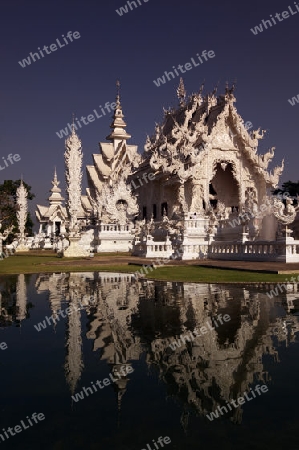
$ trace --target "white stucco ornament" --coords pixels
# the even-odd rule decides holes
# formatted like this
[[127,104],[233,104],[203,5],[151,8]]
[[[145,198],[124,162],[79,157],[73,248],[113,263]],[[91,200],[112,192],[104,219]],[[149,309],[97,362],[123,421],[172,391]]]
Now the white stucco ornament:
[[[111,186],[105,185],[102,190],[101,194],[98,198],[97,203],[99,208],[102,212],[108,216],[108,220],[112,223],[117,223],[123,225],[130,221],[137,215],[139,210],[137,202],[137,198],[132,194],[132,190],[129,184],[126,184],[122,178],[116,185]],[[102,205],[105,205],[103,212]]]
[[82,162],[83,158],[81,142],[76,133],[73,126],[71,135],[65,142],[66,147],[65,154],[65,163],[66,169],[65,171],[67,187],[67,209],[70,219],[69,235],[70,245],[64,252],[64,256],[69,257],[80,257],[89,256],[89,251],[85,250],[78,244],[81,237],[80,230],[80,225],[78,221],[78,217],[82,210],[81,205],[81,194],[82,172]]
[[20,185],[16,192],[17,203],[18,209],[16,214],[17,216],[18,226],[20,234],[19,239],[19,243],[15,251],[29,251],[28,247],[26,247],[25,242],[25,227],[27,219],[28,209],[27,199],[28,193],[22,181]]
[[277,220],[283,224],[283,225],[287,225],[292,223],[295,219],[297,212],[298,207],[295,208],[292,204],[293,200],[289,198],[286,199],[286,207],[283,202],[276,198],[274,198],[273,203],[273,213]]
[[67,208],[70,218],[70,230],[78,232],[76,227],[79,213],[81,208],[81,194],[82,172],[82,162],[83,158],[81,141],[75,132],[73,125],[71,136],[65,141],[66,150],[64,155],[66,168],[65,172],[67,188]]

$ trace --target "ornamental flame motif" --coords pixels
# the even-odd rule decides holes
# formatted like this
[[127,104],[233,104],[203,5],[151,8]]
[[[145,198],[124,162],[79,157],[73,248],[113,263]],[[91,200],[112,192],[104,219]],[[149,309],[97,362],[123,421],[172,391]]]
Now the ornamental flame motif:
[[65,145],[66,149],[64,155],[66,168],[65,172],[67,187],[67,207],[70,218],[71,219],[70,228],[72,231],[77,226],[78,215],[81,208],[81,194],[82,172],[82,162],[83,158],[81,141],[78,137],[73,126],[71,136],[65,141]]

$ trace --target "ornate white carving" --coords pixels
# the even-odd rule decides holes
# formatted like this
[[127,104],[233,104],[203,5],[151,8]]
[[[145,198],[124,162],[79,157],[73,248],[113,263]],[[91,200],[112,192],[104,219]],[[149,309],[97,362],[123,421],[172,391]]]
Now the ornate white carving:
[[67,187],[67,208],[70,218],[69,235],[70,245],[64,252],[64,256],[71,257],[80,257],[89,256],[89,251],[84,249],[78,244],[81,237],[80,232],[80,225],[78,221],[78,216],[81,209],[81,194],[82,172],[82,162],[83,156],[82,152],[81,141],[76,134],[73,126],[71,135],[65,142],[66,149],[64,153],[66,170],[65,171]]
[[29,249],[25,247],[25,227],[27,219],[28,208],[27,199],[28,193],[23,183],[23,181],[21,181],[21,183],[19,187],[16,192],[17,203],[18,209],[16,214],[17,216],[18,225],[20,234],[19,237],[19,241],[18,250],[21,251],[25,251]]
[[81,141],[78,137],[73,126],[71,135],[66,139],[65,144],[66,148],[64,156],[66,169],[65,172],[67,187],[67,207],[70,218],[70,230],[78,235],[78,228],[77,224],[78,218],[78,214],[81,208],[81,194],[82,172],[82,162],[83,156],[82,152]]
[[184,79],[180,78],[180,82],[179,86],[177,90],[177,95],[179,99],[181,107],[182,105],[183,107],[185,103],[186,93],[186,92],[183,80]]
[[286,207],[278,198],[274,197],[273,202],[273,213],[276,218],[280,222],[284,225],[287,225],[292,223],[295,219],[297,212],[297,208],[296,208],[292,205],[293,201],[292,199],[288,198],[286,200]]
[[26,224],[28,208],[27,203],[27,197],[28,195],[27,190],[24,185],[22,180],[20,186],[17,190],[16,193],[18,209],[17,213],[17,217],[19,229],[21,235],[21,239],[25,237],[25,224]]
[[121,179],[117,184],[112,186],[104,185],[100,195],[97,193],[97,199],[96,206],[99,216],[100,217],[109,223],[117,223],[121,225],[124,225],[133,219],[137,215],[139,210],[136,196],[134,196],[130,185],[125,183],[124,179]]

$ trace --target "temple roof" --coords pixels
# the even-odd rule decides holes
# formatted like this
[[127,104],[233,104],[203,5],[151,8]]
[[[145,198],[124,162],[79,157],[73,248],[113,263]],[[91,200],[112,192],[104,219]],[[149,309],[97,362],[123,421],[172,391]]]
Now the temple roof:
[[100,143],[100,148],[102,152],[103,158],[109,161],[113,158],[114,154],[114,148],[112,143]]
[[67,213],[66,208],[62,206],[59,204],[53,204],[48,207],[47,207],[40,205],[36,205],[37,209],[36,213],[37,217],[41,219],[42,220],[48,220],[52,218],[55,218],[59,213],[64,219],[67,217]]
[[81,198],[81,202],[84,209],[92,209],[92,207],[89,200],[88,196],[86,196],[82,195]]
[[100,191],[102,187],[102,182],[99,178],[98,174],[95,167],[92,165],[87,165],[86,168],[88,181],[89,183],[91,182],[94,188],[98,189]]
[[177,91],[180,102],[178,109],[164,110],[164,118],[161,125],[156,124],[154,136],[147,138],[142,157],[143,161],[143,166],[150,165],[151,169],[165,173],[172,174],[180,173],[184,178],[184,164],[194,165],[200,164],[204,155],[216,149],[243,153],[244,157],[253,168],[253,172],[264,179],[268,187],[276,187],[284,166],[274,168],[273,174],[267,171],[268,166],[274,155],[274,148],[270,149],[265,155],[257,155],[257,148],[260,140],[264,135],[264,131],[260,132],[260,129],[250,132],[235,107],[234,85],[230,90],[227,86],[224,95],[215,96],[216,90],[204,96],[202,95],[203,85],[197,94],[193,94],[185,101],[186,95],[182,80]]
[[[124,118],[120,101],[119,88],[118,82],[118,91],[116,99],[116,107],[113,116],[113,121],[111,125],[112,130],[111,134],[106,138],[112,142],[99,142],[99,154],[92,154],[93,160],[93,165],[86,166],[89,189],[86,196],[90,199],[88,209],[92,208],[90,204],[93,200],[97,202],[97,195],[101,195],[103,185],[116,186],[123,178],[127,178],[134,168],[140,163],[141,157],[138,153],[136,145],[128,145],[127,140],[131,137],[125,130],[126,124],[123,119]],[[86,210],[87,206],[83,205]]]
[[94,164],[97,170],[102,176],[104,178],[106,178],[110,175],[112,170],[110,165],[104,161],[102,154],[93,154],[93,156]]

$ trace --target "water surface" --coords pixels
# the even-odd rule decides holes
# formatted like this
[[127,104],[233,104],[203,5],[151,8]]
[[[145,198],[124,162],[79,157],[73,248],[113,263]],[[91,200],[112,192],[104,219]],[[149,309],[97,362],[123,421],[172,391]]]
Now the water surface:
[[[29,450],[42,449],[156,450],[153,440],[168,436],[172,443],[163,446],[166,450],[207,448],[236,449],[299,449],[297,429],[299,415],[298,372],[299,366],[298,337],[299,325],[297,313],[299,304],[297,290],[269,299],[267,287],[164,282],[137,280],[132,275],[105,273],[58,273],[1,277],[1,328],[0,341],[7,344],[7,350],[0,350],[1,376],[2,384],[0,430],[13,428],[35,412],[45,414],[45,419],[15,435],[0,441],[2,448]],[[268,390],[243,404],[209,421],[208,415],[258,386],[267,386]],[[199,336],[189,334],[204,326],[209,330]],[[213,330],[206,326],[214,321],[219,326]],[[102,390],[96,383],[108,378]],[[171,348],[178,339],[180,347]]]

